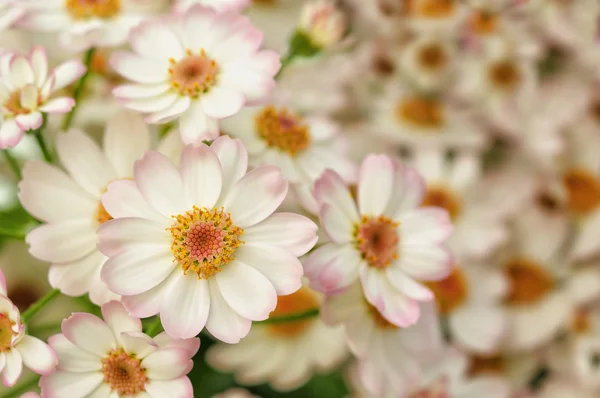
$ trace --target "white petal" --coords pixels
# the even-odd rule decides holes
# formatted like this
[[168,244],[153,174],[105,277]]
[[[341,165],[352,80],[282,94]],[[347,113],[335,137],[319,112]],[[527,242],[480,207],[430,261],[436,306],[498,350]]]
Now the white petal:
[[63,63],[56,67],[52,72],[52,74],[55,80],[51,91],[57,91],[67,86],[81,77],[85,72],[86,68],[80,61],[76,60],[72,60]]
[[220,162],[214,151],[206,145],[201,145],[194,147],[190,145],[185,148],[181,156],[180,167],[185,192],[187,197],[191,198],[193,204],[197,206],[212,209],[220,196],[222,184],[222,175]]
[[[21,106],[27,109],[32,110],[36,109],[38,104],[38,92],[37,87],[33,84],[29,84],[23,88],[21,92],[20,97]],[[40,128],[38,126],[34,128]]]
[[104,135],[104,143],[103,147],[106,155],[119,177],[133,177],[133,166],[134,162],[142,157],[145,152],[150,146],[150,132],[148,127],[141,116],[134,112],[122,110],[113,115],[107,123]]
[[356,224],[353,220],[346,216],[340,208],[325,202],[321,207],[319,214],[320,214],[321,225],[331,240],[336,243],[342,244],[347,243],[354,239],[353,235]]
[[22,339],[18,344],[16,348],[18,349],[22,357],[25,366],[36,373],[44,375],[53,372],[58,362],[56,354],[49,346],[37,338],[26,335]]
[[168,348],[162,348],[151,354],[143,360],[141,364],[146,370],[148,377],[153,380],[169,380],[184,376],[192,365],[187,351],[182,348],[176,347],[172,347]]
[[117,339],[119,340],[125,351],[130,354],[135,354],[137,359],[142,359],[155,352],[158,350],[158,346],[151,337],[141,332],[122,332],[117,335]]
[[117,87],[113,90],[113,94],[118,98],[135,99],[139,99],[143,98],[159,96],[170,90],[172,86],[167,83],[160,83],[156,84],[133,84],[121,85]]
[[179,59],[184,56],[184,50],[178,36],[170,29],[169,25],[159,21],[152,21],[140,25],[131,32],[130,39],[132,48],[139,54],[145,57],[159,60],[172,58]]
[[199,101],[194,101],[186,112],[182,114],[179,120],[179,129],[184,144],[189,144],[200,145],[203,140],[212,140],[218,137],[220,132],[219,127],[218,120],[210,117],[206,115]]
[[186,275],[181,273],[177,280],[173,283],[166,296],[161,309],[161,320],[166,332],[171,336],[175,338],[190,338],[196,336],[205,326],[209,311],[210,305],[210,299],[207,281],[203,279],[199,279],[195,273],[190,272]]
[[41,112],[35,112],[25,115],[20,115],[15,118],[15,121],[19,127],[21,129],[25,131],[38,129],[43,123],[43,118]]
[[166,123],[173,120],[181,115],[187,111],[191,105],[191,101],[189,97],[185,96],[186,97],[179,97],[168,107],[157,112],[151,113],[144,119],[146,123],[153,124],[161,124]]
[[240,110],[244,104],[244,96],[237,91],[221,87],[212,87],[207,95],[203,96],[201,100],[203,108],[207,115],[212,118],[221,119],[231,116]]
[[10,387],[14,386],[18,380],[21,376],[23,368],[23,363],[22,358],[18,350],[13,348],[5,352],[4,354],[6,362],[5,361],[5,366],[2,372],[2,380],[4,385]]
[[144,218],[153,221],[162,225],[168,225],[170,220],[156,211],[146,202],[134,181],[126,180],[120,180],[109,184],[107,192],[102,195],[102,203],[105,208],[114,218],[133,217]]
[[397,267],[388,267],[386,271],[389,281],[398,291],[415,300],[422,301],[430,301],[434,299],[434,295],[430,290],[413,279],[407,274]]
[[66,263],[61,263],[53,264],[50,268],[48,278],[52,287],[60,289],[63,294],[71,296],[79,296],[89,292],[95,284],[104,284],[98,276],[99,270],[105,260],[104,256],[95,249],[88,255],[82,258]]
[[297,214],[289,213],[276,213],[263,221],[249,228],[244,231],[244,240],[249,243],[274,245],[290,252],[295,256],[300,256],[305,254],[313,247],[317,240],[316,234],[318,229],[316,224],[306,217]]
[[384,155],[369,155],[362,163],[359,174],[358,201],[361,214],[366,215],[374,216],[382,214],[389,202],[394,184],[396,170],[394,165],[390,158]]
[[211,301],[209,314],[206,325],[207,330],[216,338],[224,342],[231,344],[236,344],[249,333],[252,322],[251,321],[237,314],[225,301],[214,278],[211,278],[208,282],[210,293],[210,297]]
[[346,216],[348,218],[356,222],[359,221],[359,217],[355,203],[345,183],[338,174],[331,170],[326,170],[320,178],[315,183],[315,197],[320,205],[328,203],[340,209]]
[[237,181],[245,175],[248,165],[248,154],[244,145],[240,140],[232,139],[228,136],[221,136],[212,142],[210,147],[216,154],[221,164],[222,170],[222,187],[221,191],[226,194]]
[[76,313],[62,322],[62,329],[65,336],[69,341],[81,349],[100,357],[104,357],[108,351],[116,348],[117,344],[114,336],[110,328],[100,319],[92,314],[84,313]]
[[322,271],[319,277],[320,287],[329,294],[333,294],[346,288],[358,279],[360,266],[363,262],[357,250],[353,247],[349,245],[340,245],[336,255],[328,262],[323,265]]
[[498,307],[491,307],[479,306],[475,305],[465,306],[454,311],[449,318],[450,326],[452,334],[459,344],[477,352],[488,353],[496,349],[501,340],[506,330],[506,317],[502,310]]
[[177,379],[165,381],[160,380],[152,380],[144,386],[152,398],[170,397],[177,398],[189,398],[193,397],[193,388],[191,383],[186,376]]
[[30,55],[31,63],[35,77],[35,83],[37,87],[41,87],[41,86],[46,80],[48,73],[48,60],[46,51],[44,47],[36,46],[32,48]]
[[43,378],[40,383],[43,396],[49,398],[60,398],[72,396],[85,397],[97,388],[102,382],[104,375],[100,372],[76,373],[57,371],[50,375]]
[[35,84],[35,79],[32,68],[29,62],[24,56],[18,56],[13,59],[11,66],[10,81],[16,88],[21,88],[28,84]]
[[399,228],[401,235],[401,245],[412,246],[422,244],[442,243],[449,237],[453,229],[448,213],[444,209],[429,207],[412,210],[404,214],[398,220],[400,224]]
[[48,339],[48,343],[56,353],[59,359],[59,370],[71,372],[87,372],[100,371],[102,365],[100,357],[94,354],[92,354],[79,348],[72,343],[62,334],[57,334],[52,336]]
[[21,140],[24,134],[24,132],[17,124],[14,120],[6,120],[1,124],[0,131],[0,149],[12,148],[16,146]]
[[154,59],[154,60],[142,57],[133,53],[122,51],[115,51],[110,59],[110,64],[119,74],[134,82],[151,84],[162,83],[168,80],[168,58]]
[[69,97],[58,97],[60,98],[55,98],[45,103],[41,106],[39,108],[40,111],[53,114],[55,113],[59,114],[69,112],[75,105],[75,100]]
[[127,296],[123,296],[122,301],[124,305],[132,315],[142,318],[153,316],[159,313],[163,302],[172,282],[176,281],[178,279],[181,272],[179,269],[174,269],[172,273],[168,276],[167,280],[161,283],[155,287],[139,295]]
[[424,280],[439,280],[447,276],[451,269],[453,262],[453,257],[450,251],[446,247],[432,245],[431,246],[413,247],[409,247],[403,248],[400,254],[398,265],[400,269],[409,275],[417,279]]
[[27,234],[26,241],[30,246],[30,253],[35,257],[46,261],[57,262],[68,262],[76,260],[85,256],[96,250],[96,235],[90,216],[90,220],[80,219],[70,220],[60,223],[45,224],[36,228]]
[[121,333],[126,332],[142,332],[142,324],[139,318],[132,317],[126,310],[120,302],[116,301],[112,301],[105,304],[101,307],[102,316],[106,324],[110,327],[118,342],[120,338]]
[[165,251],[169,251],[172,238],[170,232],[165,229],[164,225],[148,219],[128,217],[126,218],[119,218],[105,223],[98,228],[97,232],[99,240],[98,245],[98,249],[107,256],[112,257],[126,250],[141,250],[153,246],[157,248],[162,246]]

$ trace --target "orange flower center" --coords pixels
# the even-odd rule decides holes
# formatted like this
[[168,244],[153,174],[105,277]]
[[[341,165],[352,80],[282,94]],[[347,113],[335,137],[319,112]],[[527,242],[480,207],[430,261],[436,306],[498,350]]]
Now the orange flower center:
[[383,269],[388,267],[392,261],[398,259],[398,254],[397,249],[399,238],[397,231],[398,223],[386,217],[382,216],[377,217],[363,216],[360,223],[355,226],[354,236],[355,238],[355,246],[360,252],[363,259],[365,259],[370,266]]
[[199,54],[194,54],[191,50],[186,49],[187,56],[179,61],[172,58],[169,59],[170,67],[168,71],[170,76],[172,87],[179,91],[181,95],[196,97],[210,89],[215,83],[219,68],[215,61],[207,56],[203,48]]
[[21,102],[21,89],[12,92],[9,97],[5,102],[3,106],[8,112],[10,114],[14,116],[31,113],[30,109],[24,107]]
[[471,30],[476,33],[481,35],[485,35],[493,33],[496,29],[498,20],[497,15],[483,10],[477,10],[472,13],[469,21]]
[[120,396],[133,396],[145,391],[145,385],[148,380],[145,369],[141,365],[141,361],[134,356],[126,353],[120,348],[111,352],[102,359],[102,370],[104,377],[104,382],[111,388],[112,392],[116,392]]
[[12,328],[14,324],[10,319],[6,313],[2,313],[4,314],[0,314],[0,352],[5,351],[11,348],[12,344],[12,339],[16,334]]
[[101,225],[108,221],[112,220],[113,218],[106,210],[103,205],[101,201],[100,201],[97,208],[96,215],[96,220],[99,225]]
[[498,374],[502,374],[505,370],[506,365],[504,357],[500,355],[492,355],[488,356],[472,356],[470,364],[469,374],[473,376],[475,375],[490,374],[494,375]]
[[121,0],[65,0],[66,11],[75,19],[85,19],[94,18],[109,19],[119,14],[121,7]]
[[452,271],[445,279],[438,281],[425,283],[435,295],[436,303],[441,314],[448,314],[465,302],[468,295],[468,283],[460,268],[454,267]]
[[459,199],[451,192],[441,187],[432,186],[428,188],[421,205],[422,207],[428,206],[439,207],[446,210],[453,221],[461,214],[461,204]]
[[514,89],[519,83],[521,79],[521,74],[517,66],[512,62],[508,60],[504,60],[492,64],[488,71],[488,77],[492,84],[497,88],[504,91],[509,91]]
[[431,129],[439,128],[444,122],[444,110],[442,104],[437,100],[421,97],[406,97],[397,103],[395,110],[396,117],[400,121],[420,128]]
[[592,326],[590,314],[589,310],[585,309],[577,309],[574,314],[571,323],[571,328],[575,334],[584,334],[591,330]]
[[509,293],[505,300],[508,305],[517,306],[536,303],[552,291],[554,287],[555,282],[552,276],[547,273],[542,267],[533,262],[523,258],[517,258],[508,262],[504,267],[505,273],[509,281],[510,289]]
[[456,6],[455,0],[417,0],[414,9],[416,15],[427,18],[436,19],[443,19],[448,17],[454,13]]
[[438,43],[432,43],[425,46],[420,49],[417,56],[419,64],[424,68],[432,71],[436,71],[441,69],[447,64],[448,58],[447,54],[444,50]]
[[393,324],[386,319],[375,306],[372,305],[365,300],[365,302],[368,308],[368,313],[371,317],[377,327],[381,329],[389,329],[391,330],[395,329],[399,329],[399,327]]
[[[319,303],[316,296],[309,288],[301,287],[298,291],[286,296],[279,296],[276,308],[270,315],[274,317],[278,317],[302,312],[319,307]],[[305,331],[316,319],[306,319],[278,324],[271,324],[267,326],[270,333],[278,337],[287,338],[296,337]]]
[[221,267],[235,259],[234,255],[237,248],[244,242],[239,239],[244,231],[233,224],[229,213],[225,213],[222,208],[209,210],[194,206],[191,211],[171,217],[176,220],[167,230],[171,232],[172,238],[171,250],[174,255],[174,261],[180,265],[185,274],[189,269],[197,274],[199,279],[207,279],[221,271]]
[[311,140],[308,127],[299,116],[289,112],[286,108],[278,110],[273,106],[269,105],[263,109],[255,119],[255,130],[258,136],[265,141],[267,146],[286,152],[293,156],[309,147]]
[[600,181],[591,173],[583,169],[572,169],[563,174],[563,182],[568,194],[568,206],[571,211],[584,214],[588,213],[597,208],[600,203]]

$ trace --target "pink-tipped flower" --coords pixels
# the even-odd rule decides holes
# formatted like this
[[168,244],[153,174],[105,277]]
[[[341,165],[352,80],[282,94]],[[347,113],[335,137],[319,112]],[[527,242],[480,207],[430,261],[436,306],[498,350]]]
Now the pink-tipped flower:
[[134,52],[116,52],[110,60],[115,70],[134,83],[117,87],[114,91],[115,96],[128,108],[148,114],[146,118],[147,123],[162,124],[177,119],[184,144],[195,144],[218,137],[219,133],[218,121],[237,113],[243,106],[260,103],[269,95],[275,83],[273,78],[280,67],[279,57],[274,51],[259,50],[264,35],[253,26],[247,18],[236,13],[218,13],[211,9],[195,6],[183,14],[172,19],[147,22],[134,29],[129,39]]
[[252,0],[175,0],[175,10],[178,12],[184,12],[195,5],[200,5],[209,8],[211,8],[218,12],[239,11],[246,7]]
[[313,46],[320,48],[329,48],[342,40],[346,29],[346,19],[343,13],[338,9],[334,3],[328,0],[318,0],[304,5],[300,23],[300,29],[310,40]]
[[25,14],[25,10],[20,2],[13,0],[0,0],[0,31],[10,27],[15,23]]
[[433,292],[416,280],[426,281],[443,279],[450,272],[453,260],[444,243],[453,230],[447,211],[437,207],[420,207],[425,192],[424,181],[412,168],[403,167],[391,158],[384,155],[369,155],[361,164],[357,192],[357,206],[349,189],[337,174],[328,169],[315,185],[315,196],[318,202],[321,224],[331,241],[315,250],[305,261],[304,266],[313,286],[330,294],[334,294],[346,288],[360,278],[367,300],[380,311],[389,322],[401,327],[409,326],[418,320],[420,312],[418,302],[434,300]]
[[42,125],[43,121],[42,113],[66,113],[75,105],[75,101],[69,97],[62,97],[52,98],[52,94],[68,85],[79,78],[85,71],[85,66],[79,61],[73,60],[65,62],[51,71],[48,70],[48,61],[45,48],[39,47],[34,47],[29,55],[25,56],[14,53],[7,53],[0,56],[0,113],[1,117],[0,138],[0,148],[14,147],[19,143],[25,131],[37,129]]
[[32,371],[36,373],[45,375],[51,373],[55,369],[57,362],[56,354],[47,344],[36,338],[25,334],[25,326],[21,322],[19,309],[6,296],[7,290],[4,275],[0,269],[0,373],[2,376],[2,383],[6,386],[13,387],[21,376],[23,369],[23,364]]
[[101,307],[104,320],[88,313],[76,313],[62,322],[62,333],[49,337],[49,344],[58,354],[58,367],[56,372],[41,379],[42,396],[46,398],[116,397],[142,397],[159,398],[170,397],[187,398],[193,396],[192,386],[187,376],[193,365],[191,359],[198,350],[200,343],[199,339],[174,340],[162,333],[154,339],[143,333],[140,319],[130,316],[121,303],[112,300]]
[[124,304],[134,316],[148,317],[159,313],[166,332],[173,337],[185,338],[197,335],[205,326],[217,338],[229,343],[236,343],[247,334],[253,321],[265,320],[277,305],[277,295],[291,294],[300,288],[303,270],[298,258],[312,248],[316,241],[316,225],[307,218],[291,213],[272,214],[280,205],[287,194],[288,186],[279,169],[273,166],[259,167],[246,174],[248,155],[240,141],[224,136],[214,141],[211,145],[187,146],[183,150],[178,168],[160,153],[149,151],[134,166],[134,181],[118,181],[111,183],[102,198],[103,205],[114,218],[99,228],[99,249],[109,258],[102,268],[102,279],[112,291],[122,295]]

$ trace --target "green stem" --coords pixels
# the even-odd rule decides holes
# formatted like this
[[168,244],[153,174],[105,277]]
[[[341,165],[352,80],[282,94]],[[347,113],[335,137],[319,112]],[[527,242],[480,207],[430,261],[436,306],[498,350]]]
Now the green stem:
[[156,316],[156,317],[148,327],[146,333],[148,335],[151,337],[154,337],[159,334],[162,330],[162,326],[161,321],[159,316]]
[[38,383],[40,379],[40,375],[35,375],[32,379],[26,382],[22,385],[14,388],[10,390],[10,392],[3,398],[16,398],[27,392],[30,392]]
[[86,82],[91,74],[90,68],[94,53],[96,49],[92,47],[85,53],[84,57],[83,62],[86,67],[86,71],[79,80],[75,88],[73,97],[75,104],[71,111],[66,115],[63,121],[62,128],[63,132],[65,132],[69,129],[71,125],[81,98]]
[[26,311],[21,314],[21,323],[25,324],[42,309],[54,299],[59,296],[60,292],[58,289],[53,289],[44,296],[30,306]]
[[8,230],[1,227],[0,228],[0,236],[11,239],[16,240],[24,240],[26,234],[22,232]]
[[3,152],[5,159],[19,180],[22,178],[20,165],[16,159],[9,150],[5,150],[1,151]]
[[47,323],[37,326],[33,326],[28,329],[28,334],[36,336],[49,332],[60,331],[61,327],[61,323]]
[[284,70],[285,69],[290,65],[295,58],[296,54],[290,50],[290,51],[287,52],[285,56],[281,58],[281,66],[275,77],[275,79],[279,78],[282,74]]
[[52,155],[42,135],[42,133],[41,128],[36,130],[35,129],[34,133],[36,140],[46,162],[51,163],[52,163],[53,159]]
[[256,323],[263,324],[276,324],[293,322],[302,320],[314,317],[320,314],[320,308],[313,308],[308,310],[301,312],[291,314],[282,316],[273,317],[263,321]]

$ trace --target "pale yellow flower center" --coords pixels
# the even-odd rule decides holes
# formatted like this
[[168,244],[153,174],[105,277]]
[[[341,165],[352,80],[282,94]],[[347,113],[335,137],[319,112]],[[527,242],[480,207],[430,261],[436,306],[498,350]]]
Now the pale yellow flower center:
[[439,186],[431,186],[428,187],[421,206],[429,206],[438,207],[446,210],[453,221],[461,214],[461,200],[453,193],[451,191]]
[[584,169],[578,168],[574,168],[566,172],[563,176],[563,182],[568,194],[568,206],[571,211],[582,214],[586,214],[597,208],[600,204],[600,181],[590,172]]
[[517,87],[522,78],[521,73],[515,63],[509,60],[505,60],[503,61],[495,62],[488,68],[488,78],[494,87],[504,91],[510,91]]
[[361,255],[371,267],[380,268],[386,268],[395,260],[399,258],[397,249],[399,238],[397,231],[398,223],[384,216],[373,217],[367,216],[362,216],[361,221],[354,228],[354,245]]
[[24,107],[21,102],[21,90],[14,90],[5,102],[3,106],[7,112],[14,116],[20,115],[27,114],[31,113],[31,110]]
[[65,0],[65,5],[68,12],[74,19],[85,19],[94,18],[109,19],[119,14],[121,10],[121,0]]
[[[305,287],[301,287],[297,292],[284,296],[279,296],[276,309],[269,315],[273,317],[279,317],[292,314],[301,313],[319,307],[319,304],[316,295],[309,289]],[[301,320],[288,322],[277,324],[271,324],[267,326],[270,333],[281,338],[288,338],[295,337],[304,332],[316,320],[311,318]]]
[[102,370],[104,377],[104,382],[111,388],[112,392],[116,392],[120,396],[133,396],[145,391],[145,385],[148,380],[145,369],[141,365],[141,361],[134,356],[126,353],[120,348],[111,352],[102,359]]
[[442,69],[446,66],[448,61],[448,57],[444,49],[437,43],[430,43],[420,48],[418,52],[417,57],[419,64],[425,69],[431,71],[438,71]]
[[443,280],[432,282],[427,282],[426,284],[434,294],[435,296],[436,303],[441,314],[448,314],[465,302],[465,301],[468,296],[469,287],[466,279],[461,269],[455,266],[450,274]]
[[504,271],[509,281],[510,289],[505,301],[508,305],[515,306],[526,305],[535,303],[547,296],[554,288],[555,282],[554,278],[543,268],[534,262],[524,258],[515,258],[507,263],[504,267]]
[[4,314],[0,314],[0,352],[5,351],[11,348],[12,344],[12,340],[16,333],[14,332],[12,328],[14,324],[10,319],[6,313],[2,313]]
[[200,49],[199,54],[195,54],[187,48],[186,53],[186,57],[178,61],[172,58],[169,59],[170,66],[168,71],[169,73],[172,87],[179,91],[181,95],[196,97],[210,89],[215,84],[219,68],[216,61],[207,56],[204,49]]
[[229,213],[225,213],[223,209],[214,208],[210,210],[195,207],[183,214],[172,216],[175,221],[167,230],[171,232],[172,238],[171,250],[174,256],[174,261],[180,265],[184,273],[191,271],[196,273],[199,279],[207,279],[221,271],[223,266],[235,259],[234,255],[237,248],[245,242],[239,239],[245,230],[234,225]]
[[396,104],[395,111],[395,115],[398,120],[404,123],[407,123],[420,128],[429,129],[435,129],[441,127],[444,123],[444,109],[442,104],[438,100],[415,96],[413,97],[406,97],[402,99]]
[[265,141],[266,145],[287,153],[293,156],[309,147],[311,140],[309,132],[309,128],[302,120],[300,116],[290,112],[284,108],[279,110],[270,104],[264,108],[255,118],[255,130],[258,137]]

